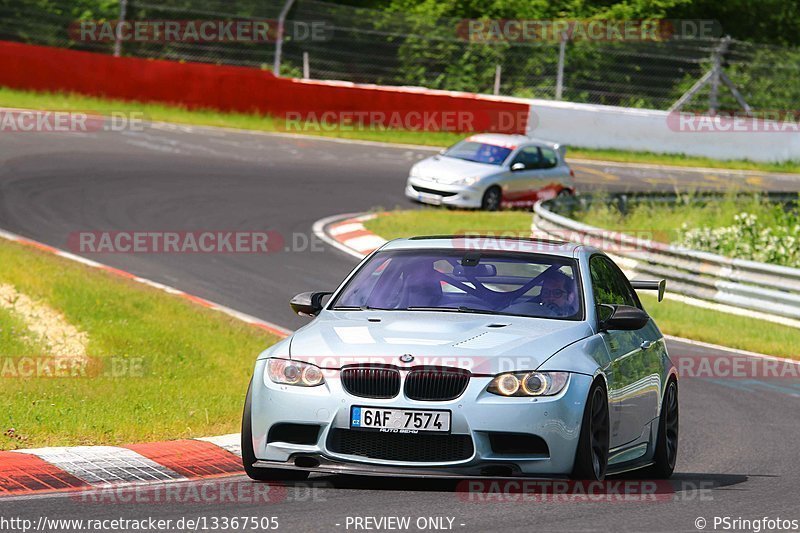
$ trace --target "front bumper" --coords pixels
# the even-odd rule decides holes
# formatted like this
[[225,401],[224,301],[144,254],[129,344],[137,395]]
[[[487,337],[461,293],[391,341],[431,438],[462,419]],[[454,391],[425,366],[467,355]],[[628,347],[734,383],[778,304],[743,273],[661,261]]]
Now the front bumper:
[[416,201],[432,205],[445,205],[464,208],[480,208],[481,206],[483,191],[477,188],[464,186],[450,185],[425,180],[417,178],[409,178],[406,185],[405,192],[406,197]]
[[[405,475],[417,477],[433,477],[491,475],[565,475],[571,473],[580,432],[580,426],[591,377],[573,373],[566,388],[557,396],[536,398],[507,398],[491,394],[485,391],[491,377],[472,377],[466,390],[459,398],[447,401],[417,401],[406,398],[402,392],[393,399],[373,399],[354,396],[344,390],[337,376],[327,375],[325,384],[312,388],[279,385],[263,379],[265,360],[259,360],[256,365],[252,391],[252,419],[253,449],[258,460],[255,466],[274,468],[295,468],[323,472],[375,475]],[[445,409],[451,411],[451,436],[467,436],[471,439],[473,452],[470,457],[452,461],[418,462],[383,459],[337,453],[331,449],[329,436],[334,429],[350,430],[350,409],[353,405],[413,409]],[[498,453],[492,449],[490,435],[496,433],[519,433],[538,436],[547,444],[547,453]],[[319,433],[315,443],[299,444],[278,441],[268,442],[269,430],[278,423],[319,425]]]

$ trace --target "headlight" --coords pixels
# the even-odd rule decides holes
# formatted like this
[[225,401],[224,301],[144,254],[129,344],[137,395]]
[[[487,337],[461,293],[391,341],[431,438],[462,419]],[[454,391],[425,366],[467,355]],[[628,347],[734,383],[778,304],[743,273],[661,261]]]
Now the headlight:
[[467,178],[462,178],[451,183],[454,185],[470,186],[480,181],[481,177],[469,177]]
[[563,390],[568,380],[569,373],[565,372],[518,372],[500,374],[494,378],[487,388],[488,392],[503,396],[549,396],[557,394]]
[[285,384],[306,387],[312,387],[320,385],[324,382],[323,374],[320,368],[314,365],[297,361],[281,359],[268,359],[266,367],[266,374],[273,383]]
[[409,175],[411,177],[419,177],[419,172],[418,165],[416,164],[411,167]]

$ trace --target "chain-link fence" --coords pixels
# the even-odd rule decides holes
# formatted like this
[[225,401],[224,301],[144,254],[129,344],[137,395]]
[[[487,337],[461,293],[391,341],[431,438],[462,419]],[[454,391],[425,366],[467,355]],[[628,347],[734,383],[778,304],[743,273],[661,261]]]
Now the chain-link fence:
[[[616,41],[577,40],[557,41],[496,40],[484,43],[464,36],[464,20],[434,20],[402,13],[346,6],[314,0],[295,0],[287,14],[280,75],[301,77],[305,67],[310,78],[393,85],[407,85],[450,90],[517,96],[660,109],[667,109],[712,68],[720,38]],[[0,0],[0,39],[113,53],[115,40],[87,38],[75,29],[78,20],[177,21],[269,21],[272,31],[269,39],[217,40],[182,40],[124,39],[118,44],[121,55],[248,66],[272,70],[276,51],[274,27],[286,0],[166,0],[162,2],[131,0]],[[775,47],[731,40],[717,62],[753,109],[796,110],[800,99],[800,50]],[[700,89],[685,109],[707,109],[713,84]],[[719,109],[741,109],[740,103],[724,87],[718,90]]]

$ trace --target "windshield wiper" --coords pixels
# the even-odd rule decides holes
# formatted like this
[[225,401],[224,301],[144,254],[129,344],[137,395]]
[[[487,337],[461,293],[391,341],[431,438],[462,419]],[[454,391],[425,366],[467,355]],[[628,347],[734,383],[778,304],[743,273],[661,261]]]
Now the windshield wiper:
[[389,311],[397,309],[384,308],[368,306],[364,305],[365,306],[336,306],[331,308],[331,310],[356,311]]
[[404,310],[411,311],[432,311],[455,312],[468,313],[485,314],[502,315],[503,313],[497,311],[481,309],[472,308],[464,306],[454,307],[435,307],[415,306],[408,307]]

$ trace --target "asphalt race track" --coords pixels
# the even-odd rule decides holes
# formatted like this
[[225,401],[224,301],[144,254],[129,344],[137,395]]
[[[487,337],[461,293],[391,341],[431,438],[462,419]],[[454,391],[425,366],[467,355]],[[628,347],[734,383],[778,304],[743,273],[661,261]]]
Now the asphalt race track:
[[[293,329],[306,322],[290,312],[287,299],[300,291],[332,288],[356,264],[352,258],[317,241],[311,232],[313,222],[329,215],[408,205],[402,194],[406,172],[412,163],[431,151],[154,124],[139,132],[103,133],[7,133],[0,137],[0,228],[62,248],[68,248],[68,235],[77,231],[206,230],[278,231],[288,250],[267,254],[87,254],[90,258],[178,288]],[[681,436],[677,471],[669,487],[662,487],[655,501],[528,501],[514,497],[484,501],[459,490],[465,487],[453,481],[315,476],[306,483],[291,485],[271,503],[245,501],[220,504],[92,504],[68,493],[0,501],[0,515],[33,518],[97,518],[277,516],[281,531],[355,531],[352,516],[410,516],[413,532],[419,517],[450,517],[456,531],[695,531],[698,516],[707,519],[706,530],[713,530],[713,517],[800,519],[797,497],[800,481],[797,445],[800,440],[800,387],[796,380],[762,381],[684,379],[681,383]],[[734,184],[743,189],[799,190],[798,178],[750,173],[698,172],[574,162],[579,187],[584,190],[720,189]],[[202,481],[204,485],[251,484],[244,476]],[[703,351],[692,346],[670,343],[671,352]],[[231,383],[244,395],[246,383]]]

